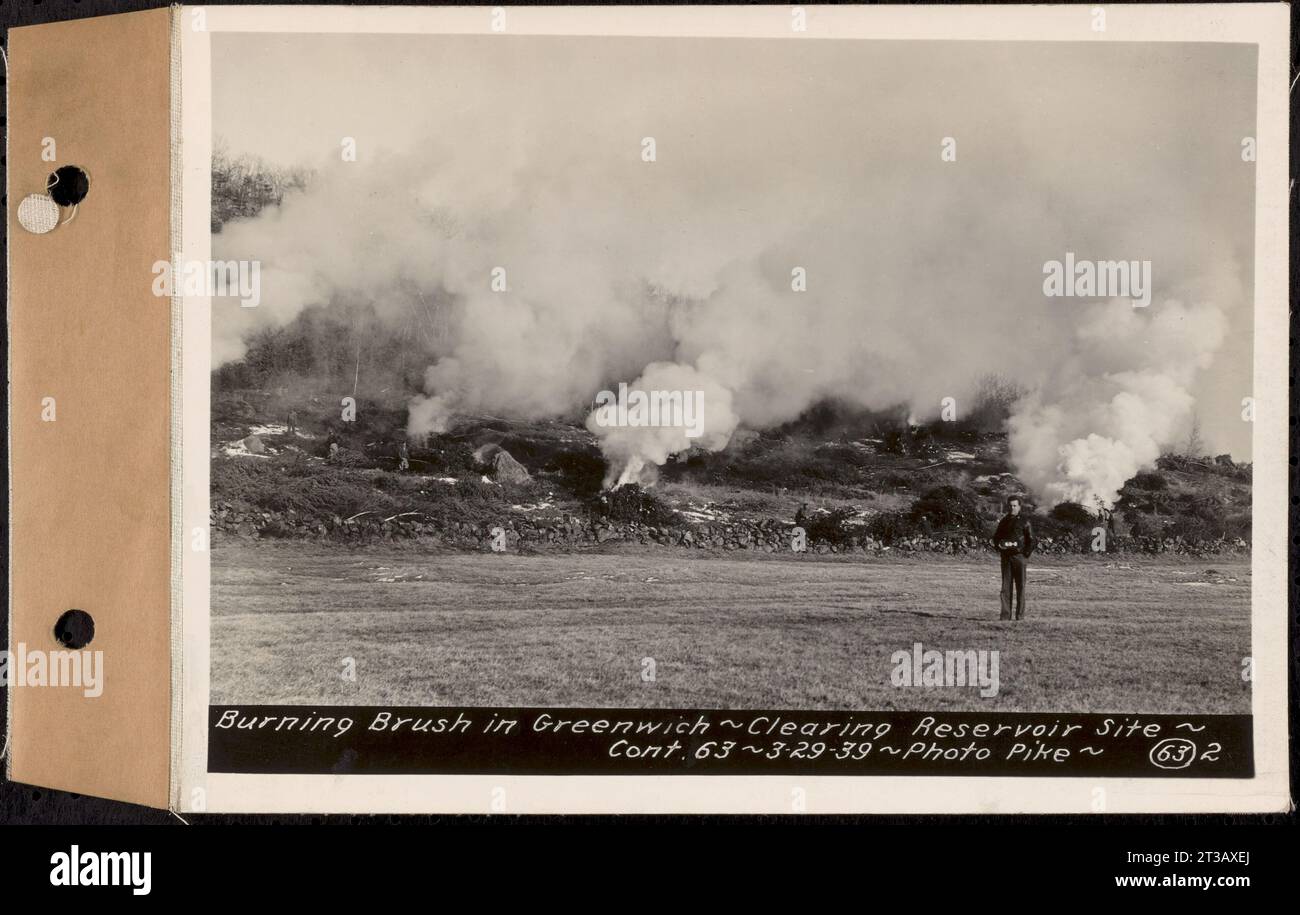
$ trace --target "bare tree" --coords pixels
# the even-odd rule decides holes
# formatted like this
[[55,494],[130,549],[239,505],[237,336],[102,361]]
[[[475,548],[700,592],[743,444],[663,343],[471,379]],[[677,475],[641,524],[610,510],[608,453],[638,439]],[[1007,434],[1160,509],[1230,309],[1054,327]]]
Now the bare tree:
[[973,405],[969,417],[976,428],[986,431],[1000,430],[1016,402],[1027,393],[1026,389],[1019,383],[1003,375],[988,372],[977,381]]
[[211,229],[217,233],[227,221],[254,216],[267,206],[280,204],[287,192],[305,189],[313,173],[304,167],[281,167],[272,165],[253,155],[232,153],[224,139],[219,137],[214,139],[212,158],[212,204]]
[[1201,433],[1201,426],[1198,413],[1193,413],[1191,426],[1188,435],[1184,450],[1184,456],[1191,459],[1197,459],[1204,456],[1206,449]]

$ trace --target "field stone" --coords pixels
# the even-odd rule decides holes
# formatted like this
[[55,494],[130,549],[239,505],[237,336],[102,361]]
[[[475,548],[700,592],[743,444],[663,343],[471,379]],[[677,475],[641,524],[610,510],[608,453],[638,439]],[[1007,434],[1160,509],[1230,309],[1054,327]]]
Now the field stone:
[[494,476],[498,482],[517,485],[531,482],[531,476],[527,469],[502,448],[496,452],[492,460]]

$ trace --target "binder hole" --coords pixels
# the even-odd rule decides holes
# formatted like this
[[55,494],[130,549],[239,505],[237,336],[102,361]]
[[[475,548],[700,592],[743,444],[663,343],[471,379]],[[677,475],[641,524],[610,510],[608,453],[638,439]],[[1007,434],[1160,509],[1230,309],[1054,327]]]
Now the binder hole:
[[89,189],[89,178],[84,170],[76,166],[69,165],[60,167],[47,178],[47,192],[59,206],[66,207],[78,204],[87,196]]
[[59,643],[68,648],[76,650],[84,647],[93,640],[95,630],[93,618],[90,614],[80,609],[75,609],[66,610],[58,619],[54,628],[54,636]]

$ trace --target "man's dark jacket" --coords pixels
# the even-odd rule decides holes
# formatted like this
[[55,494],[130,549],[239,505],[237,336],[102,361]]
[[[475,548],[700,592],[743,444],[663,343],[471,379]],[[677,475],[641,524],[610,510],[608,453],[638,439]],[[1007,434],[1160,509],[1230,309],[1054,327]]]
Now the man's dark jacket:
[[[1001,553],[1010,555],[1018,553],[1028,558],[1032,553],[1036,543],[1031,523],[1021,515],[1012,515],[1008,514],[1001,519],[995,531],[993,539],[996,547]],[[1003,548],[1003,542],[1013,541],[1018,545],[1013,548]]]

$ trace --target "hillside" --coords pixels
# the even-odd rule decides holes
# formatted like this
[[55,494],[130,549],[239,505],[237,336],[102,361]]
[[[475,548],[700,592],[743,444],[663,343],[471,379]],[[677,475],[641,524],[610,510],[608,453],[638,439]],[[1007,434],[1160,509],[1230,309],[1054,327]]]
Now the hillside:
[[[688,452],[664,466],[654,487],[601,493],[606,468],[580,405],[564,420],[526,422],[491,416],[461,417],[447,433],[409,444],[405,470],[397,449],[405,437],[407,401],[422,388],[424,371],[446,346],[446,304],[436,292],[413,290],[386,310],[410,311],[404,320],[379,319],[373,304],[332,300],[309,306],[286,325],[265,328],[248,340],[244,357],[212,373],[212,505],[217,531],[242,537],[421,538],[480,550],[499,526],[514,545],[573,548],[613,540],[770,551],[789,549],[791,529],[799,522],[816,551],[980,548],[1011,494],[1027,495],[1009,464],[1002,426],[1011,404],[1023,391],[998,375],[981,378],[973,407],[961,422],[909,426],[904,409],[873,412],[821,402],[781,429],[738,432],[724,452]],[[1046,550],[1090,551],[1099,524],[1107,530],[1107,551],[1211,551],[1245,549],[1250,537],[1251,468],[1226,458],[1167,456],[1126,484],[1112,515],[1097,519],[1094,506],[1058,505],[1048,514],[1028,507]],[[312,175],[220,153],[213,164],[213,230],[275,206],[310,183]],[[356,420],[344,422],[339,406],[344,397],[356,398]]]
[[[408,469],[401,470],[398,443],[404,440],[405,409],[360,400],[355,421],[341,420],[335,396],[288,397],[268,391],[217,391],[213,405],[212,499],[218,530],[243,536],[428,537],[470,547],[481,545],[493,527],[502,527],[513,540],[570,547],[609,539],[766,550],[788,548],[789,531],[798,520],[808,532],[811,548],[832,551],[909,546],[920,549],[977,549],[1000,515],[1006,496],[1028,494],[1007,463],[1005,438],[999,434],[904,425],[886,416],[840,416],[832,428],[812,417],[778,430],[740,435],[719,453],[688,453],[664,466],[656,485],[601,492],[606,468],[592,435],[576,421],[519,422],[495,417],[464,418],[445,434],[408,446]],[[1211,550],[1243,547],[1250,535],[1250,467],[1223,459],[1168,457],[1127,483],[1112,517],[1100,521],[1082,506],[1066,503],[1045,514],[1027,506],[1047,549],[1088,551],[1097,525],[1106,525],[1111,550]],[[292,410],[298,427],[290,433],[286,421]]]

